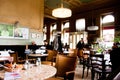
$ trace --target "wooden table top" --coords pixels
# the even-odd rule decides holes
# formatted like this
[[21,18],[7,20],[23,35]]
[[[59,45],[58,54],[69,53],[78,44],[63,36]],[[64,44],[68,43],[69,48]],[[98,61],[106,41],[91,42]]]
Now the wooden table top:
[[28,56],[33,57],[45,57],[49,55],[47,54],[42,54],[39,53],[35,54],[28,54]]

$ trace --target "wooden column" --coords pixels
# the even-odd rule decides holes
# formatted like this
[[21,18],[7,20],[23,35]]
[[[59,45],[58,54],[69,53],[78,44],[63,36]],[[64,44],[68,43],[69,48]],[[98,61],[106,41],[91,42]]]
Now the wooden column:
[[61,20],[58,20],[57,23],[57,30],[58,32],[61,31]]
[[120,6],[116,7],[114,12],[115,20],[115,37],[119,37],[120,39]]
[[50,38],[50,23],[47,23],[46,25],[47,27],[47,29],[46,36],[47,34],[46,38],[49,42]]
[[73,17],[71,18],[70,19],[70,23],[69,32],[76,32],[75,21],[77,20]]

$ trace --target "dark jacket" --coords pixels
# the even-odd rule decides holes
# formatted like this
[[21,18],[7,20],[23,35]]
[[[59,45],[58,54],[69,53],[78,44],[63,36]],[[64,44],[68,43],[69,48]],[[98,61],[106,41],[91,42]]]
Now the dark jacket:
[[112,71],[116,70],[120,65],[120,61],[119,63],[120,59],[120,48],[115,48],[117,49],[113,49],[110,53],[110,58],[112,65]]
[[79,41],[76,46],[77,50],[78,48],[79,50],[84,48],[84,41],[82,44],[81,41]]

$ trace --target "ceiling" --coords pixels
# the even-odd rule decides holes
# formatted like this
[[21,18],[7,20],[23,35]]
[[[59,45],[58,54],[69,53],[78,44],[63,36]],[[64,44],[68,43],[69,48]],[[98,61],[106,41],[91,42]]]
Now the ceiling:
[[[120,1],[118,0],[63,0],[63,6],[67,8],[70,8],[72,11],[72,15],[79,14],[79,13],[84,11],[88,11],[92,9],[99,9],[99,8],[111,6],[116,4]],[[45,0],[45,9],[44,7],[45,13],[45,18],[46,22],[48,20],[55,20],[58,19],[52,16],[52,11],[55,7],[56,8],[60,7],[62,0]]]

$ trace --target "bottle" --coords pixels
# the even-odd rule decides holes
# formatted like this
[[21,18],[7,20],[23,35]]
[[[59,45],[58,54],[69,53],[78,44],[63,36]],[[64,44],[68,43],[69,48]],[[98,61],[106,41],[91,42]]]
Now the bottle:
[[30,63],[27,59],[27,67],[29,70],[30,66]]
[[39,61],[37,59],[36,61],[36,66],[38,66],[39,65]]
[[39,66],[40,64],[41,66],[41,58],[37,58]]
[[26,60],[24,65],[24,69],[29,69],[30,65],[28,64],[30,64],[28,60]]
[[28,67],[27,62],[26,60],[23,66],[23,67],[26,71]]

